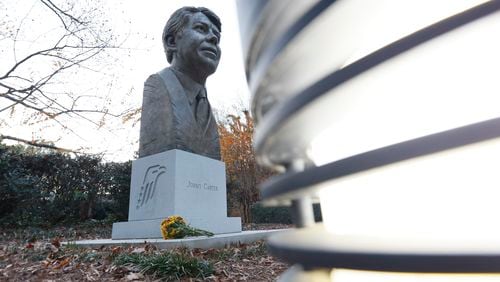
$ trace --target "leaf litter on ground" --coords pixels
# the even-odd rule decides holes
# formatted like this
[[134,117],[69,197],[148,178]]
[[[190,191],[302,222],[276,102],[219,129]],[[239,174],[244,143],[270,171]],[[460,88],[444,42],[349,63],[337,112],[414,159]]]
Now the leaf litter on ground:
[[[280,274],[290,266],[267,254],[265,243],[261,241],[250,244],[238,244],[219,249],[194,249],[180,248],[173,250],[159,250],[153,245],[147,244],[137,247],[116,247],[83,248],[73,244],[61,245],[61,241],[71,241],[84,239],[107,238],[102,235],[110,237],[110,226],[90,226],[58,227],[47,230],[36,229],[31,233],[25,230],[3,230],[3,235],[0,241],[0,281],[40,281],[44,280],[65,281],[81,280],[92,281],[153,281],[157,280],[192,281],[275,281]],[[291,226],[283,225],[268,225],[263,226],[259,225],[244,226],[248,229],[266,229],[287,228]],[[129,259],[127,263],[119,264],[120,260],[125,261],[125,257]]]

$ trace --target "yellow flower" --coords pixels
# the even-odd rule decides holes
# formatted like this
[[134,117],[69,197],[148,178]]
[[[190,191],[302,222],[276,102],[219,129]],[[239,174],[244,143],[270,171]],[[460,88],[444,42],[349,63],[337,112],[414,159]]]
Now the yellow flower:
[[173,215],[162,221],[161,225],[161,229],[162,237],[165,239],[180,238],[185,236],[179,236],[181,232],[182,234],[181,230],[187,228],[187,225],[185,221],[182,217],[177,215]]
[[162,236],[164,239],[168,239],[183,238],[187,236],[198,236],[202,235],[207,236],[212,236],[213,233],[206,231],[190,227],[182,217],[177,215],[173,215],[162,221],[160,228],[161,230]]

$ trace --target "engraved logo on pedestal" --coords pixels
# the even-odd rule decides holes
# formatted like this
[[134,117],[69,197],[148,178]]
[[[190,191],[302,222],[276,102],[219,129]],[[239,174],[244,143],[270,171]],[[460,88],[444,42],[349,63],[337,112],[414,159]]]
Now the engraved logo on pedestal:
[[140,191],[136,207],[138,209],[146,204],[154,196],[158,180],[160,175],[164,174],[166,171],[166,166],[154,165],[148,168],[145,173],[143,182]]

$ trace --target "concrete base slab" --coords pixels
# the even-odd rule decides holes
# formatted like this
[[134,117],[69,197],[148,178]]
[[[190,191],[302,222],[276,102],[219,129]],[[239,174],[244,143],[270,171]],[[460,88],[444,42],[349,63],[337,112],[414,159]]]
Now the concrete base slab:
[[[112,233],[112,240],[121,239],[154,239],[163,238],[160,229],[160,225],[163,219],[154,219],[152,220],[133,221],[123,222],[118,222],[113,224]],[[215,218],[209,217],[205,217],[203,218],[191,218],[189,222],[191,226],[194,226],[203,230],[209,231],[215,234],[230,233],[241,233],[241,219],[238,217]]]
[[74,244],[81,247],[98,248],[102,246],[140,246],[146,244],[151,244],[160,249],[171,249],[180,247],[209,249],[210,248],[222,248],[231,244],[244,243],[251,243],[256,241],[265,239],[269,236],[278,232],[282,232],[289,229],[278,229],[276,230],[267,230],[245,231],[236,233],[220,234],[209,237],[204,236],[181,239],[172,239],[168,240],[160,239],[137,239],[115,240],[109,239],[87,240],[64,242],[61,244]]

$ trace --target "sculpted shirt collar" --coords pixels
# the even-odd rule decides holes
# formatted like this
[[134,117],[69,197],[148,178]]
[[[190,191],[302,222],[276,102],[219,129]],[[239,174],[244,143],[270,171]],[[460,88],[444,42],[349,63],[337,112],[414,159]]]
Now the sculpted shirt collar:
[[205,87],[192,79],[187,75],[173,68],[171,68],[171,69],[179,80],[181,84],[184,88],[189,101],[189,104],[192,105],[195,103],[196,99],[197,96],[200,91],[205,89]]

